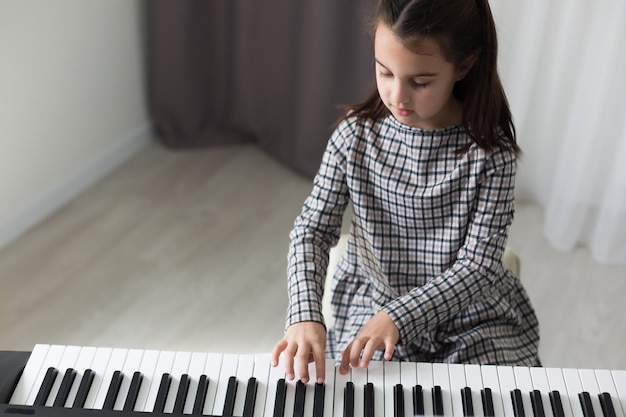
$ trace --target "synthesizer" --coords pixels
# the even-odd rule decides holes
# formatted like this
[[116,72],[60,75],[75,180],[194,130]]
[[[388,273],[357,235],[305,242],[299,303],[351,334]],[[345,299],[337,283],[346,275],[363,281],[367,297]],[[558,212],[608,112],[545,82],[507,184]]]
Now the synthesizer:
[[14,370],[0,369],[0,377],[4,376],[5,386],[0,386],[0,414],[52,417],[144,417],[147,412],[154,417],[178,415],[237,417],[406,417],[415,416],[490,417],[626,417],[626,371],[410,362],[372,362],[367,369],[353,368],[345,375],[339,374],[337,365],[331,360],[326,360],[326,381],[322,384],[285,379],[283,364],[272,368],[268,354],[249,355],[54,345],[35,345],[26,362],[13,365]]

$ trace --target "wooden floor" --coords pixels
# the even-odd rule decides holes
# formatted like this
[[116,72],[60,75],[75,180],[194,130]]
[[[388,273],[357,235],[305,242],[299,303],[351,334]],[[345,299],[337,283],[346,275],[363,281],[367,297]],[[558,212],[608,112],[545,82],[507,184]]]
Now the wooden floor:
[[[48,343],[233,353],[269,352],[282,333],[286,307],[285,268],[289,229],[311,187],[311,181],[292,172],[254,146],[221,147],[191,152],[171,152],[154,143],[130,162],[0,252],[0,350],[31,350],[35,343]],[[522,260],[522,277],[540,318],[542,337],[541,352],[544,365],[560,367],[626,369],[626,268],[596,264],[584,249],[565,254],[551,248],[541,233],[542,212],[537,206],[518,203],[516,220],[512,228],[509,242]]]

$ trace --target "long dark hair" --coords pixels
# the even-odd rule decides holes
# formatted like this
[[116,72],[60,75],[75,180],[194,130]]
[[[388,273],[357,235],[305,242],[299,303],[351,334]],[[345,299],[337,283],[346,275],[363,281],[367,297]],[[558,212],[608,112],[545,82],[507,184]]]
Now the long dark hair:
[[[495,23],[487,0],[380,0],[373,25],[383,24],[390,28],[409,48],[415,42],[425,38],[431,38],[437,41],[447,59],[458,67],[475,53],[476,59],[472,67],[464,78],[456,83],[453,93],[457,99],[463,103],[463,116],[462,123],[467,133],[479,147],[489,150],[498,148],[510,150],[519,156],[522,152],[516,142],[516,133],[510,109],[497,69],[497,57],[498,47]],[[354,116],[361,119],[378,120],[390,114],[375,89],[362,102],[346,107],[347,113],[342,119]]]

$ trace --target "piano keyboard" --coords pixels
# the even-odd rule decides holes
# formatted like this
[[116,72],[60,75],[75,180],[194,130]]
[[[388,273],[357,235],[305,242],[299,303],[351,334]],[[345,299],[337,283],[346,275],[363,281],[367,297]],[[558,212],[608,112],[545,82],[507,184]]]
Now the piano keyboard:
[[[326,382],[321,384],[286,381],[283,366],[271,367],[269,355],[242,355],[49,345],[36,345],[13,392],[9,405],[0,407],[0,413],[60,416],[84,410],[82,415],[107,410],[129,413],[180,414],[221,416],[266,417],[407,417],[417,415],[435,416],[516,417],[626,417],[626,371],[545,368],[398,362],[373,362],[368,369],[352,369],[348,375],[340,375],[333,361],[327,361]],[[46,414],[41,410],[55,410],[55,414]]]

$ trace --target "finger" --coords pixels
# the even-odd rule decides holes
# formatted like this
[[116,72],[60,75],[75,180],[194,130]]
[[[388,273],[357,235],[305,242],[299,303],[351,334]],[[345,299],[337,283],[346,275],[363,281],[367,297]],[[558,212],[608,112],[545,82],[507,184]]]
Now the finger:
[[365,346],[362,353],[361,358],[359,365],[359,366],[363,368],[367,368],[368,367],[371,360],[377,347],[371,339]]
[[349,359],[349,353],[351,349],[352,343],[350,343],[346,348],[345,350],[341,352],[341,360],[339,370],[340,374],[344,375],[347,374],[350,368]]
[[308,368],[309,360],[309,353],[308,348],[300,347],[296,356],[296,366],[298,370],[299,379],[304,383],[307,383],[309,380]]
[[365,343],[360,339],[355,339],[352,344],[352,346],[350,350],[350,363],[352,367],[359,367],[361,356],[364,346]]
[[325,353],[324,349],[318,349],[314,349],[313,354],[314,364],[315,362],[316,382],[319,383],[323,383],[325,379]]
[[284,351],[283,357],[285,365],[285,373],[286,379],[291,380],[295,379],[294,366],[294,357],[297,349],[297,345],[293,344],[295,345],[288,346]]
[[395,345],[392,341],[388,340],[385,343],[385,348],[384,359],[388,361],[389,361],[393,358],[393,354],[395,350]]
[[276,344],[272,351],[271,358],[272,366],[276,367],[277,366],[278,366],[280,355],[285,349],[287,345],[287,341],[283,339]]

